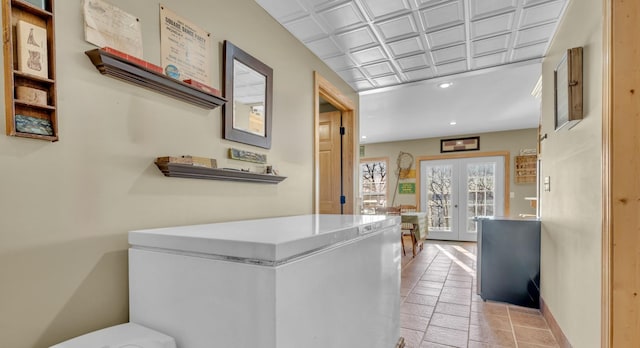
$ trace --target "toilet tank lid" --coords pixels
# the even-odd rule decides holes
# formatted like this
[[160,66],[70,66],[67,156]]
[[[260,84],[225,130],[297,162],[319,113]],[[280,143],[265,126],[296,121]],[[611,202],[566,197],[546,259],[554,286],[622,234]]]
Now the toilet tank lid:
[[124,346],[134,345],[141,348],[176,348],[176,344],[174,338],[164,334],[135,323],[127,323],[118,325],[91,332],[81,336],[73,338],[50,347],[51,348],[118,348]]

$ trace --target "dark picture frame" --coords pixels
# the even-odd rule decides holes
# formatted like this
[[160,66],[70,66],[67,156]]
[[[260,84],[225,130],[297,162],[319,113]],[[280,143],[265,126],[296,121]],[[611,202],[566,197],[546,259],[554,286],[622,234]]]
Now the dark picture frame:
[[554,129],[557,131],[561,129],[570,129],[583,118],[583,51],[582,47],[576,47],[567,50],[554,71]]
[[475,151],[480,150],[480,139],[479,135],[474,137],[455,138],[449,139],[441,139],[440,144],[440,152],[443,153],[465,151]]
[[[273,70],[268,66],[233,44],[229,41],[225,39],[223,48],[224,62],[224,90],[225,98],[229,101],[223,105],[224,122],[223,129],[223,138],[229,140],[264,148],[268,149],[271,147],[272,105],[273,81]],[[234,66],[237,61],[249,68],[258,74],[264,76],[265,84],[265,90],[263,110],[264,114],[264,134],[259,134],[247,130],[239,129],[234,127],[234,106],[237,98],[234,98],[234,84],[237,77],[234,73]]]

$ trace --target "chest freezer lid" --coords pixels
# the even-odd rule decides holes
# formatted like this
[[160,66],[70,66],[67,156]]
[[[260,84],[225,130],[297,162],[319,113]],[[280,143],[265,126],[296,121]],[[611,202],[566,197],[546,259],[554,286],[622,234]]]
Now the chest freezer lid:
[[276,265],[298,257],[343,243],[400,223],[400,216],[360,215],[304,215],[229,222],[129,231],[129,243],[134,248],[143,248],[225,259],[259,264]]

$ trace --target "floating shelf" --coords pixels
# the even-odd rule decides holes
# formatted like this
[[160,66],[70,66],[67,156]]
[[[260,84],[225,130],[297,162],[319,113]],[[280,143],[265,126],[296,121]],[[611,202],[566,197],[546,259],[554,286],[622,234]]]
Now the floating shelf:
[[226,99],[206,92],[183,82],[148,69],[115,55],[108,53],[101,49],[95,49],[84,52],[101,73],[157,92],[200,107],[208,109],[213,109],[226,103]]
[[247,172],[236,170],[223,169],[200,167],[191,165],[179,164],[161,164],[155,163],[165,176],[170,177],[201,179],[212,180],[235,181],[274,184],[278,184],[287,177],[266,174],[262,174]]

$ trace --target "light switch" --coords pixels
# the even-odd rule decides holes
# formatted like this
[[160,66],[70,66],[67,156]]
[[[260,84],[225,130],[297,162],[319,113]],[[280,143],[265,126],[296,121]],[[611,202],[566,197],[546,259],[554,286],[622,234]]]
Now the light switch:
[[515,192],[510,192],[510,198],[515,198]]
[[546,192],[550,192],[550,177],[548,176],[547,175],[544,179],[544,191]]

